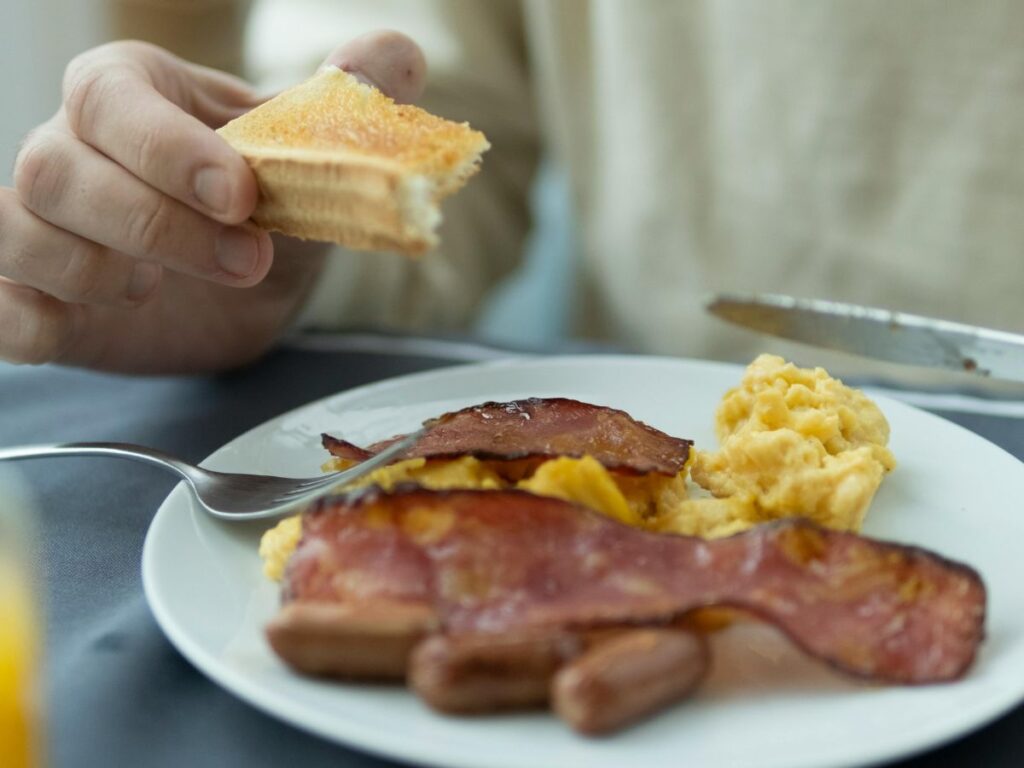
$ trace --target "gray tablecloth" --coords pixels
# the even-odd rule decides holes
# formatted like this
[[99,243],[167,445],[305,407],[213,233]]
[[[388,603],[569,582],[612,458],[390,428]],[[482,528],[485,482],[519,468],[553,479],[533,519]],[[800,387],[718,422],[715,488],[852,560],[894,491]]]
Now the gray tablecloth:
[[[151,516],[175,483],[172,477],[138,464],[65,459],[58,464],[32,461],[18,466],[36,497],[38,562],[43,563],[47,622],[48,732],[53,767],[160,766],[386,766],[391,764],[313,737],[260,713],[209,682],[175,651],[158,629],[144,601],[140,580],[140,551]],[[157,446],[197,462],[238,434],[282,412],[325,395],[390,376],[452,364],[441,352],[389,354],[282,349],[250,368],[223,376],[134,379],[53,368],[27,369],[0,365],[0,445],[77,440],[127,441]],[[968,738],[898,765],[905,766],[1019,766],[1024,749],[1024,706]],[[1024,458],[1024,420],[949,412],[942,414]]]

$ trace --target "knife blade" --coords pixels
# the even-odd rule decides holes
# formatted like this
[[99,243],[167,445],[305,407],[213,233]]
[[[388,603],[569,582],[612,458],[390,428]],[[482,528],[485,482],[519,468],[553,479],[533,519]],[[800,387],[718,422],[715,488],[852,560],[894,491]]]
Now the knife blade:
[[706,309],[719,318],[755,331],[812,345],[903,364],[946,369],[988,377],[1024,382],[1024,335],[881,309],[823,300],[803,299],[773,294],[718,294],[706,304]]

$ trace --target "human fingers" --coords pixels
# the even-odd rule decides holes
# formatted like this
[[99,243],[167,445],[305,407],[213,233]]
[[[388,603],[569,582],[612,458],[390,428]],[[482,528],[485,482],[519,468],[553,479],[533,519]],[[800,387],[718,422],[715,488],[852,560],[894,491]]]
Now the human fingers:
[[421,49],[410,37],[395,31],[377,31],[363,35],[348,42],[333,51],[325,60],[325,64],[336,66],[359,77],[373,85],[400,103],[412,103],[421,96],[425,84],[426,72],[426,61]]
[[140,304],[152,295],[161,278],[162,268],[154,263],[134,259],[52,225],[27,210],[14,190],[0,187],[0,229],[3,233],[3,240],[0,244],[0,276],[42,291],[62,301],[89,304],[130,306]]
[[157,47],[135,42],[118,42],[95,48],[75,58],[66,69],[63,88],[63,111],[72,133],[146,183],[182,203],[221,222],[238,224],[249,217],[257,202],[258,186],[246,162],[202,120],[187,111],[187,107],[202,106],[210,112],[216,93],[231,93],[239,101],[244,101],[241,86],[229,87],[224,79],[212,78],[207,72],[200,78],[191,66]]
[[265,276],[272,262],[272,244],[268,234],[249,226],[231,226],[214,221],[153,188],[72,135],[54,127],[46,127],[29,136],[15,164],[15,182],[21,200],[30,211],[51,224],[125,255],[158,263],[182,273],[235,286],[255,285]]
[[74,339],[78,306],[66,303],[33,288],[0,278],[0,358],[9,362],[28,364],[41,364],[59,359]]
[[258,94],[243,80],[224,72],[192,63],[187,63],[187,68],[178,74],[189,86],[182,91],[188,93],[187,111],[208,126],[215,129],[251,110],[270,97],[265,94]]

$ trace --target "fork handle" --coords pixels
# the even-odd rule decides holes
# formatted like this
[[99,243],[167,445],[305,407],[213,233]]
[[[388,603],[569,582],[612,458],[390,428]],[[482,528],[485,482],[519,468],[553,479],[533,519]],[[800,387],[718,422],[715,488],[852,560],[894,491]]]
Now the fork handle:
[[68,456],[104,456],[138,461],[170,470],[185,478],[189,478],[189,472],[194,467],[179,459],[162,451],[134,444],[106,442],[81,442],[75,443],[27,445],[9,448],[0,448],[0,461],[9,461]]

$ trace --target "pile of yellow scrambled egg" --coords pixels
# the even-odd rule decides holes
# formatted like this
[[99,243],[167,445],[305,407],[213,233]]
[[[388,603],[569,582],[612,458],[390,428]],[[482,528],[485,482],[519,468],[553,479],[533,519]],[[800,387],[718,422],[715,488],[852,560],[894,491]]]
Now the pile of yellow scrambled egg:
[[[515,488],[577,502],[629,525],[708,538],[730,535],[778,517],[803,516],[831,528],[857,530],[885,473],[896,465],[887,445],[889,425],[876,405],[862,393],[829,376],[824,369],[800,369],[777,356],[761,355],[749,366],[739,386],[726,393],[714,417],[719,451],[694,451],[686,468],[673,478],[655,474],[631,476],[608,471],[592,457],[560,457],[543,462],[527,476],[517,479],[502,462],[485,462],[468,456],[452,460],[409,459],[374,471],[355,485],[378,485],[386,489],[407,481],[432,489],[470,488],[487,489]],[[301,519],[297,516],[285,519],[264,535],[259,548],[267,577],[278,580],[301,535]],[[350,463],[335,458],[323,467],[334,472]],[[688,488],[687,473],[701,490]]]
[[888,447],[889,425],[881,411],[867,396],[832,377],[823,368],[801,369],[777,356],[761,355],[750,364],[739,386],[726,393],[716,413],[715,425],[719,451],[697,451],[690,467],[692,480],[712,497],[688,499],[662,517],[656,525],[661,530],[711,537],[729,535],[766,521],[784,517],[805,517],[833,529],[859,530],[869,506],[885,474],[895,468],[895,459]]

